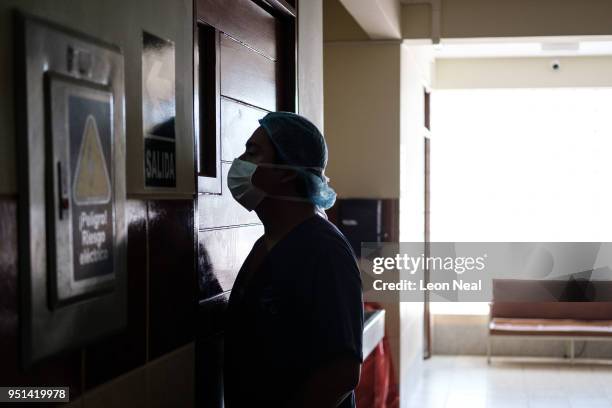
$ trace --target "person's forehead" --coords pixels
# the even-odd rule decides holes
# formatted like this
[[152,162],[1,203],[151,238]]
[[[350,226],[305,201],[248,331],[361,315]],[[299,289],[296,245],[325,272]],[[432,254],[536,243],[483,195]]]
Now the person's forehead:
[[264,128],[259,126],[254,132],[248,140],[246,145],[252,144],[264,148],[271,147],[271,143],[268,137]]

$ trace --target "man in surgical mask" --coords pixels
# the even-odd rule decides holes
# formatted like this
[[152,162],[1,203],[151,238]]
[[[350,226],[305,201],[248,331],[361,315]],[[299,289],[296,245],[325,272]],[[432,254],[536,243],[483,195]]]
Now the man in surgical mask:
[[234,198],[247,210],[256,212],[264,227],[264,235],[256,242],[238,274],[229,301],[226,323],[224,361],[225,402],[227,408],[254,407],[355,408],[354,389],[358,383],[362,356],[363,313],[360,276],[354,253],[343,235],[324,216],[324,210],[334,204],[335,194],[323,172],[327,162],[327,150],[324,138],[316,127],[306,119],[293,113],[275,112],[267,115],[259,121],[261,125],[247,141],[245,152],[233,162],[228,175],[228,186]]

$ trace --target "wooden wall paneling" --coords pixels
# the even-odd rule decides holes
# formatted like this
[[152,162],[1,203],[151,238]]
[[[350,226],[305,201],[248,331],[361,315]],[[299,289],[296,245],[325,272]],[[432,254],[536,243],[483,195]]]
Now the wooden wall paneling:
[[[243,153],[246,140],[258,126],[257,120],[270,111],[282,110],[296,111],[296,15],[295,11],[296,1],[273,0],[194,0],[196,20],[216,28],[218,41],[216,50],[217,76],[215,80],[217,87],[214,103],[218,108],[215,118],[206,122],[217,124],[221,151],[217,158],[220,164],[220,178],[224,181],[221,195],[202,194],[205,190],[199,188],[198,204],[198,274],[199,298],[196,356],[196,380],[203,386],[198,388],[197,399],[198,406],[222,407],[221,371],[224,315],[228,297],[240,268],[255,242],[265,232],[255,213],[247,211],[234,201],[225,184],[231,161]],[[199,69],[194,63],[195,77],[199,78]]]
[[194,129],[196,152],[196,168],[199,193],[210,193],[221,194],[223,183],[220,166],[221,156],[220,125],[220,32],[213,27],[200,22],[195,25],[194,41]]
[[83,363],[81,351],[77,349],[50,357],[24,371],[20,355],[21,340],[19,323],[22,311],[19,304],[20,297],[18,288],[20,275],[19,262],[18,231],[18,202],[16,196],[0,195],[0,313],[1,318],[0,329],[0,383],[4,386],[16,385],[39,386],[70,386],[70,397],[77,397],[83,393],[82,372]]
[[148,360],[152,360],[163,355],[194,340],[195,336],[195,303],[197,299],[197,276],[196,267],[197,255],[196,251],[195,200],[149,200],[148,205],[148,222],[147,226],[148,240],[148,296],[147,300],[148,310]]
[[[260,224],[260,220],[254,211],[249,212],[240,205],[226,188],[222,195],[206,195],[200,198],[198,203],[199,219],[199,230],[214,228],[218,228],[230,226],[234,226],[256,224]],[[227,174],[231,165],[230,163],[222,162],[222,178],[227,181]]]
[[[195,401],[196,407],[209,408],[224,408],[223,393],[223,361],[224,339],[222,333],[216,333],[212,335],[205,333],[198,333],[196,342],[195,359],[195,370],[196,380]],[[204,319],[201,318],[200,327],[206,327],[207,325]],[[205,313],[200,312],[200,317]],[[218,311],[214,311],[210,314],[213,314]]]
[[277,108],[277,97],[276,62],[254,51],[225,35],[221,35],[220,42],[220,52],[221,72],[220,87],[221,95],[253,105],[274,112]]
[[222,97],[221,100],[221,142],[223,147],[222,152],[222,161],[231,162],[235,158],[240,156],[245,150],[245,143],[251,135],[259,126],[258,119],[262,118],[267,114],[266,110],[256,108]]
[[263,226],[259,225],[199,231],[199,263],[200,299],[205,299],[230,290],[233,286],[236,277],[242,264],[255,242],[263,233]]
[[297,58],[297,48],[296,44],[297,32],[297,28],[296,19],[288,15],[282,15],[278,17],[279,21],[279,32],[278,36],[279,58],[277,62],[277,68],[278,92],[277,96],[278,104],[278,110],[294,112],[298,112],[297,83],[297,68],[296,64]]
[[295,14],[297,6],[297,0],[287,0],[286,3],[287,3],[294,8],[294,14]]
[[263,54],[269,58],[276,60],[277,56],[276,36],[277,30],[277,19],[264,8],[251,0],[197,0],[197,15],[200,20],[207,23]]
[[284,17],[297,18],[297,0],[253,0],[255,3],[260,4],[264,7],[270,7],[273,11],[274,14],[279,15]]
[[126,203],[126,220],[128,227],[127,273],[128,297],[127,309],[128,315],[128,324],[126,329],[102,341],[93,343],[86,347],[85,359],[86,363],[84,376],[85,380],[84,388],[88,390],[95,387],[145,364],[147,358],[145,345],[147,341],[147,288],[148,264],[145,260],[148,256],[147,248],[148,236],[148,205],[146,200],[128,199]]

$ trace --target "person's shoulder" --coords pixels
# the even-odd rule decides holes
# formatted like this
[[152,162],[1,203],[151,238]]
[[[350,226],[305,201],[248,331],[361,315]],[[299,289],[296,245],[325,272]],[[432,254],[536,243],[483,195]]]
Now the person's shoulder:
[[329,279],[329,274],[335,275],[336,277],[344,282],[355,282],[356,284],[360,282],[360,276],[358,260],[349,242],[338,228],[333,224],[324,218],[317,216],[318,219],[313,222],[316,226],[312,230],[317,232],[310,239],[313,243],[309,251],[312,255],[312,261],[316,266],[316,270],[324,274],[326,280],[333,281]]
[[350,244],[346,238],[338,228],[334,224],[320,216],[315,216],[311,221],[309,229],[307,233],[310,237],[310,241],[316,253],[320,254],[331,253],[339,255],[344,254],[352,258],[356,257]]
[[306,233],[314,235],[319,236],[320,240],[343,240],[345,239],[343,235],[335,225],[321,216],[317,215],[308,220],[308,227]]

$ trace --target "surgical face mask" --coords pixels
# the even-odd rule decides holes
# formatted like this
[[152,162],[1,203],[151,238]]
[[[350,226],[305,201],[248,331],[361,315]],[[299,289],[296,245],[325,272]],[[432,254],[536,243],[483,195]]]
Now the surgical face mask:
[[258,167],[263,167],[289,169],[298,169],[311,168],[321,172],[323,170],[319,168],[295,166],[263,163],[258,165],[250,162],[235,158],[228,172],[228,187],[234,198],[238,202],[249,211],[254,210],[265,197],[269,197],[279,199],[291,201],[312,202],[308,199],[303,197],[296,197],[273,195],[268,194],[254,185],[252,181],[253,176]]
[[232,164],[229,170],[227,184],[234,199],[249,211],[254,210],[265,197],[266,193],[252,184],[252,177],[257,169],[257,165],[251,162],[238,159],[235,159]]

